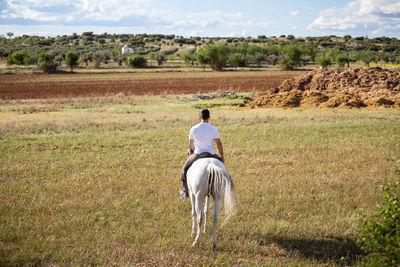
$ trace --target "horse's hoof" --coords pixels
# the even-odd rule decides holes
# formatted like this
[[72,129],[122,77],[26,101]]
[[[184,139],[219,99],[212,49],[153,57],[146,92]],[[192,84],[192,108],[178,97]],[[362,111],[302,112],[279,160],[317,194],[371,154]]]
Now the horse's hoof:
[[213,243],[212,246],[212,250],[217,250],[217,245]]
[[195,242],[192,244],[192,248],[193,246],[194,248],[197,246],[197,242]]

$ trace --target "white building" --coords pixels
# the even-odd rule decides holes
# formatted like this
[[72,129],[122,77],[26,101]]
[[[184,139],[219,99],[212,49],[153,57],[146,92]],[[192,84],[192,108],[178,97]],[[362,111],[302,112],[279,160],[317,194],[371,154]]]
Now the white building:
[[126,54],[133,53],[133,48],[127,44],[123,46],[122,49],[122,54]]

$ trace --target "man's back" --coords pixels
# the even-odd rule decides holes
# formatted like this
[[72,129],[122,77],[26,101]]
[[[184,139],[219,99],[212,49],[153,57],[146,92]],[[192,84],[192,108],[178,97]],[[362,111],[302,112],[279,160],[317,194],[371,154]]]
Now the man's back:
[[189,136],[189,139],[193,139],[194,141],[195,150],[194,153],[199,154],[204,153],[202,152],[207,152],[211,154],[215,154],[214,145],[214,140],[220,137],[217,129],[215,127],[208,123],[201,122],[191,128]]

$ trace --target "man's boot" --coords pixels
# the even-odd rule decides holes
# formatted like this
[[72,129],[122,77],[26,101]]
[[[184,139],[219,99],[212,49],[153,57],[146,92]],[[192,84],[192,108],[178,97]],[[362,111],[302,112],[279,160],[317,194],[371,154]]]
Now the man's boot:
[[183,188],[179,191],[179,195],[183,197],[189,197],[188,190],[187,182],[186,180],[186,176],[187,175],[183,174],[182,173],[181,180],[183,184]]

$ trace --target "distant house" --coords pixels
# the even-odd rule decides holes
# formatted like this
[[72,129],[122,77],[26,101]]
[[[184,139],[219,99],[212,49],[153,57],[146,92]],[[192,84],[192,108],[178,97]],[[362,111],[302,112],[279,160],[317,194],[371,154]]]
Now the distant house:
[[122,49],[122,54],[126,54],[133,53],[133,48],[127,44],[123,46]]

